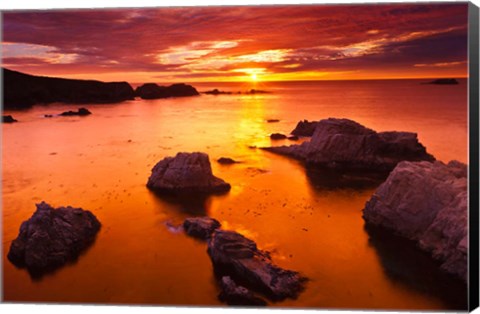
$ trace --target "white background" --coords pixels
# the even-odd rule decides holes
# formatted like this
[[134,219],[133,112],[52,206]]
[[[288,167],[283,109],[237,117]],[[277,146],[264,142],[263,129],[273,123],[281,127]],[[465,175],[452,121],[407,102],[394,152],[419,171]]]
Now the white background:
[[[214,0],[122,0],[110,0],[106,1],[92,0],[72,0],[68,1],[50,0],[35,1],[33,0],[0,0],[0,10],[25,9],[72,8],[83,8],[124,7],[182,6],[205,5],[226,5],[269,4],[285,4],[338,3],[356,3],[387,2],[391,3],[398,2],[408,2],[413,3],[421,1],[403,0],[405,1],[393,0],[387,1],[381,0],[289,0]],[[4,314],[17,313],[82,314],[86,312],[96,314],[104,313],[127,314],[135,313],[146,314],[160,313],[175,314],[197,314],[218,313],[237,314],[260,313],[304,314],[313,310],[281,310],[261,309],[249,310],[225,308],[154,307],[107,306],[38,305],[0,304],[0,313]],[[351,311],[337,311],[325,310],[321,312],[334,314],[339,313],[358,313]],[[381,314],[390,312],[383,312],[361,311],[363,313],[376,313]],[[473,0],[472,2],[480,7],[480,0]],[[440,0],[436,2],[455,2],[453,1],[444,1]],[[477,309],[474,313],[479,314],[480,310]]]

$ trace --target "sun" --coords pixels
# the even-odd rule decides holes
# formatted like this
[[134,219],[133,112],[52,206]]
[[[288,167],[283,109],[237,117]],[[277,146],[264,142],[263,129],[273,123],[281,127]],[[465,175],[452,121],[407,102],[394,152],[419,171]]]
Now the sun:
[[251,80],[253,81],[257,81],[258,79],[257,74],[256,73],[252,73],[250,76]]

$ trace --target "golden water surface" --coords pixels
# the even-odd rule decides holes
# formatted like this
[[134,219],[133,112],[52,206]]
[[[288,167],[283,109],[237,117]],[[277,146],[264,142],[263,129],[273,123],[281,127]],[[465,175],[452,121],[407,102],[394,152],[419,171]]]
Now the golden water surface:
[[[44,114],[53,114],[79,107],[75,105],[52,104],[23,111],[6,111],[20,122],[3,126],[2,164],[3,168],[3,287],[5,301],[67,302],[142,304],[221,305],[217,299],[218,289],[204,243],[188,237],[167,226],[180,224],[184,218],[195,215],[209,215],[219,220],[225,229],[236,230],[256,241],[259,247],[272,252],[273,261],[282,267],[299,271],[311,280],[297,300],[288,300],[271,305],[285,307],[400,309],[449,309],[465,306],[464,290],[454,288],[458,283],[435,272],[429,259],[402,243],[374,237],[365,230],[361,210],[375,189],[329,189],[318,185],[298,162],[251,147],[257,147],[292,143],[287,141],[272,143],[268,137],[271,132],[289,133],[300,119],[317,120],[330,117],[350,118],[378,131],[396,130],[417,132],[420,140],[437,159],[467,161],[467,97],[466,80],[457,86],[420,85],[418,80],[394,81],[263,83],[260,88],[270,90],[272,94],[208,96],[155,100],[137,100],[108,105],[85,105],[93,114],[86,117],[63,117],[43,118]],[[17,269],[5,258],[11,242],[17,235],[21,222],[29,218],[42,200],[56,207],[70,205],[92,211],[103,224],[94,244],[75,262],[36,281],[23,269]],[[209,154],[214,174],[230,183],[233,187],[228,194],[201,200],[175,200],[162,198],[150,192],[145,185],[153,166],[164,157],[181,152],[203,151]],[[195,85],[200,91],[215,88],[235,91],[251,87],[225,84]],[[214,161],[220,157],[230,157],[242,163],[223,167]],[[279,123],[266,123],[267,119],[280,119]]]

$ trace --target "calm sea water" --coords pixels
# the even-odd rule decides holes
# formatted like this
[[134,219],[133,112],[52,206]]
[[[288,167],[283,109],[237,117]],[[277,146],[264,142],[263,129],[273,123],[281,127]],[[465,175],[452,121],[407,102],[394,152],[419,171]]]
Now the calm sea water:
[[[375,189],[325,189],[318,187],[298,162],[249,147],[285,144],[289,142],[271,142],[268,135],[273,132],[289,133],[300,119],[317,120],[330,117],[349,118],[378,131],[396,130],[417,132],[419,139],[437,159],[447,162],[452,159],[467,162],[467,85],[465,79],[455,86],[422,85],[418,80],[393,81],[308,82],[240,84],[234,83],[193,84],[201,91],[216,88],[233,91],[245,91],[251,88],[269,90],[270,94],[203,96],[161,100],[138,100],[106,105],[84,105],[94,113],[87,117],[64,117],[44,118],[43,114],[54,114],[80,107],[75,105],[54,104],[23,111],[9,111],[19,122],[11,125],[3,124],[3,287],[5,300],[10,301],[209,305],[221,305],[216,297],[219,291],[206,250],[206,244],[171,230],[166,226],[180,224],[187,216],[207,214],[219,220],[225,229],[235,230],[255,240],[260,248],[271,251],[274,262],[283,267],[299,271],[310,279],[305,290],[297,300],[288,300],[271,305],[284,307],[396,309],[450,309],[466,307],[465,286],[437,272],[431,260],[403,240],[365,230],[361,210]],[[17,236],[20,224],[32,215],[36,204],[44,200],[54,206],[70,205],[91,210],[103,225],[94,244],[78,260],[39,280],[32,280],[25,270],[15,268],[6,258],[11,241]],[[144,186],[155,162],[181,151],[202,151],[209,154],[214,174],[231,183],[232,189],[228,194],[201,200],[176,201],[158,197]],[[221,166],[214,161],[223,155],[243,162],[230,166]],[[266,119],[280,119],[279,123],[267,123]]]

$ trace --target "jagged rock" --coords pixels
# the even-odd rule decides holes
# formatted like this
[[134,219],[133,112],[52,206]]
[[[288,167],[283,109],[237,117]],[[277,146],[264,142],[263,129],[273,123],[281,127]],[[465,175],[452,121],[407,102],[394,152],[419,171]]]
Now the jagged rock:
[[453,78],[444,78],[442,79],[437,79],[429,82],[426,84],[444,85],[456,85],[460,83],[455,79]]
[[298,272],[283,269],[273,264],[270,257],[269,253],[258,249],[255,242],[236,232],[216,230],[208,241],[208,247],[207,251],[211,259],[216,274],[220,276],[229,276],[237,282],[240,282],[248,288],[262,293],[269,298],[273,300],[282,300],[286,298],[296,298],[300,292],[304,289],[305,278],[300,276]]
[[160,86],[154,83],[146,83],[136,88],[135,93],[138,96],[143,99],[154,99],[174,97],[179,97],[196,96],[200,94],[198,92],[193,86],[181,83],[168,86]]
[[382,132],[378,133],[373,130],[367,128],[352,120],[329,118],[318,122],[311,140],[298,145],[272,147],[262,148],[272,152],[289,156],[303,161],[310,166],[322,167],[341,171],[366,170],[378,172],[389,172],[395,167],[397,163],[404,160],[415,161],[432,161],[436,159],[427,153],[425,147],[417,141],[417,133],[401,132]]
[[155,165],[152,170],[152,173],[147,182],[147,187],[158,192],[166,192],[178,194],[189,193],[221,193],[229,191],[231,186],[223,180],[214,176],[212,173],[211,166],[208,155],[204,153],[197,152],[193,153],[179,153],[174,157],[166,157]]
[[253,292],[242,286],[238,286],[229,276],[223,276],[220,282],[221,292],[218,297],[220,301],[227,303],[229,305],[236,305],[243,306],[241,305],[254,306],[265,306],[267,305],[266,301],[254,295]]
[[212,233],[222,225],[215,219],[208,217],[191,217],[184,220],[183,227],[186,233],[191,236],[196,238],[205,239],[209,238]]
[[126,82],[103,82],[91,80],[80,80],[48,77],[34,76],[3,68],[3,74],[4,108],[28,108],[36,104],[44,104],[57,102],[68,103],[113,103],[133,99],[134,97],[134,89]]
[[467,265],[468,241],[467,170],[467,166],[456,161],[452,161],[446,165],[438,161],[433,163],[427,162],[400,162],[387,179],[377,190],[365,206],[363,216],[367,224],[378,226],[391,230],[397,234],[417,242],[420,248],[431,253],[433,257],[441,262],[441,269],[456,275],[466,281],[468,276]]
[[270,139],[275,140],[279,140],[286,139],[287,137],[286,135],[279,133],[273,133],[270,135]]
[[17,120],[12,117],[14,116],[8,115],[3,115],[3,123],[11,123],[18,122]]
[[26,267],[31,274],[35,275],[39,275],[59,267],[70,261],[74,260],[79,256],[80,252],[87,248],[94,240],[96,235],[100,228],[100,223],[92,213],[81,208],[65,207],[54,208],[44,202],[36,205],[37,209],[30,219],[22,223],[18,237],[12,242],[7,257],[14,264],[19,267]]
[[[91,113],[88,109],[84,108],[79,108],[78,111],[67,111],[60,114],[62,116],[83,116],[90,115]],[[47,117],[47,115],[44,116]]]
[[222,157],[218,159],[217,162],[221,164],[226,164],[226,165],[238,163],[238,161],[236,161],[231,158],[226,157]]
[[311,137],[314,133],[315,129],[319,122],[317,121],[313,121],[309,122],[308,120],[298,121],[297,125],[294,130],[291,131],[291,134],[296,136]]

